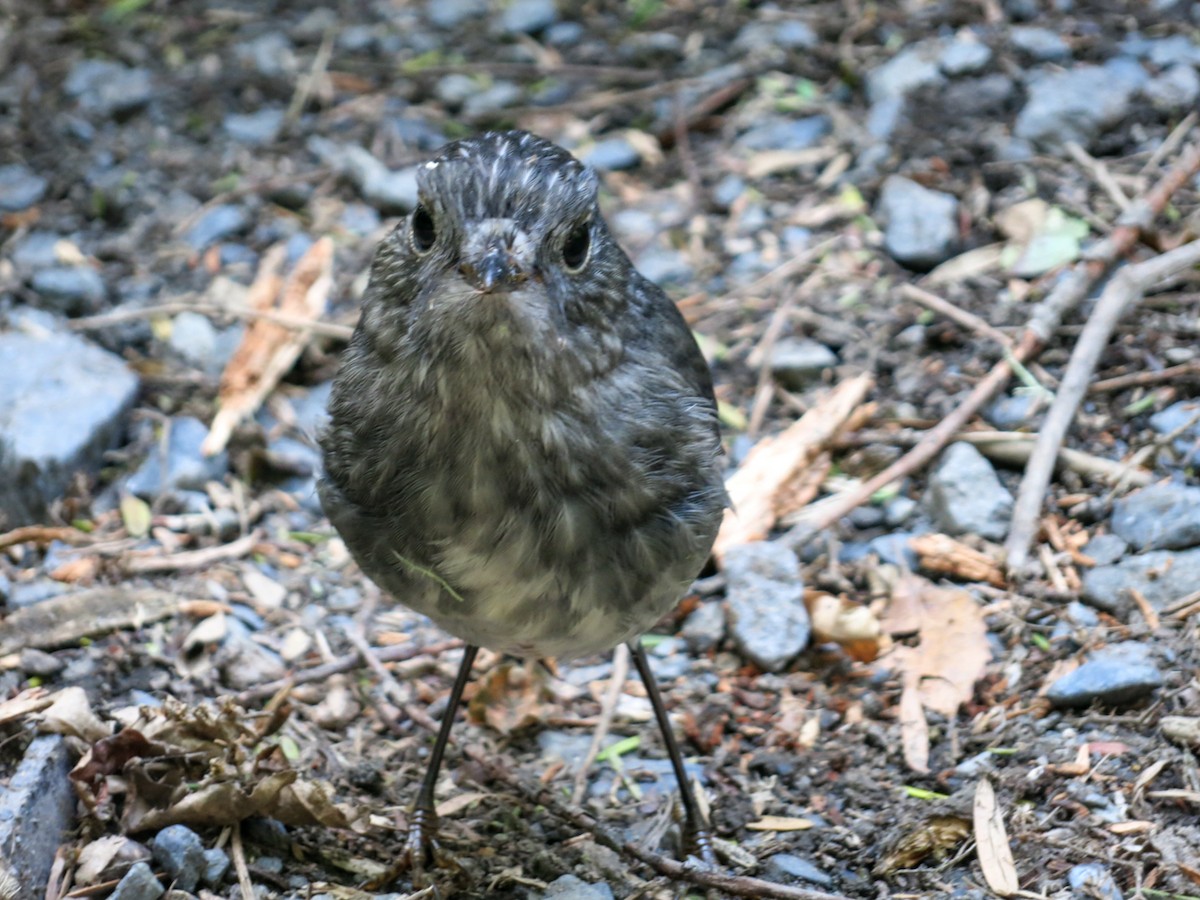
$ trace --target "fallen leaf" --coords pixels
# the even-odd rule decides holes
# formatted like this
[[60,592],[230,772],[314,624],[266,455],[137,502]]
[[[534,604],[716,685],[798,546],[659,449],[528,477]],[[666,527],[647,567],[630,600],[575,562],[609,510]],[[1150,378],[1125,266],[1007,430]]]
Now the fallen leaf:
[[945,575],[961,581],[980,581],[1002,588],[1006,585],[1006,580],[998,562],[983,553],[944,534],[922,534],[909,538],[909,545],[918,556],[919,566],[924,571]]
[[876,876],[886,876],[898,870],[914,868],[919,865],[929,856],[939,859],[944,858],[971,835],[971,824],[969,820],[957,816],[941,815],[927,818],[912,830],[907,832],[883,855],[872,871]]
[[820,591],[808,590],[803,597],[809,612],[814,637],[821,642],[831,641],[840,644],[851,658],[860,662],[872,662],[879,654],[879,644],[882,631],[879,621],[869,608],[861,604]]
[[468,703],[468,717],[477,724],[485,724],[504,735],[539,722],[544,717],[546,693],[544,681],[527,666],[506,661],[492,670],[478,683],[478,687]]
[[903,665],[903,685],[899,705],[899,718],[901,729],[902,752],[905,763],[910,770],[920,774],[928,774],[929,748],[928,726],[920,696],[920,666],[910,661],[918,655],[912,648],[905,647],[901,649],[901,658],[909,661]]
[[53,695],[53,703],[41,715],[39,730],[44,732],[72,736],[90,742],[107,737],[111,732],[111,728],[103,723],[92,709],[86,691],[80,687],[67,687]]
[[152,521],[152,513],[148,504],[140,498],[132,494],[124,494],[120,501],[120,511],[123,524],[127,533],[132,537],[141,538],[149,532]]
[[1003,897],[1011,896],[1019,892],[1019,884],[1013,856],[1000,809],[997,804],[993,787],[987,777],[979,781],[975,794],[973,816],[978,859],[986,882],[993,891]]
[[791,832],[808,830],[813,827],[813,822],[806,818],[766,815],[756,821],[745,824],[745,829],[753,831]]

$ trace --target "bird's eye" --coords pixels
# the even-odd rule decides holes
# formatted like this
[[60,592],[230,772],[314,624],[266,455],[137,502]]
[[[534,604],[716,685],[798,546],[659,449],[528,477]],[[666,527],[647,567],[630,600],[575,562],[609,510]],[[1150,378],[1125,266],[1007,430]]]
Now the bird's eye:
[[591,243],[591,233],[589,223],[584,222],[575,227],[566,238],[562,248],[562,256],[564,265],[569,273],[576,274],[582,270],[590,257]]
[[414,251],[419,255],[423,255],[429,252],[433,247],[437,237],[437,233],[433,219],[426,207],[419,204],[412,213],[410,232],[410,243]]

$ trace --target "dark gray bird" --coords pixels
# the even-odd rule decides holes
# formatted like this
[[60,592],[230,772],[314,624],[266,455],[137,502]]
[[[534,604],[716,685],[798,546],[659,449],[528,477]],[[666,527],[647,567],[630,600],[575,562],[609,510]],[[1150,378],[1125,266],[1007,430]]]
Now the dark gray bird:
[[661,701],[637,637],[674,606],[705,563],[726,504],[711,375],[679,311],[659,288],[639,275],[598,212],[596,175],[561,148],[532,134],[514,131],[454,142],[418,170],[419,206],[379,245],[360,317],[330,399],[331,424],[322,438],[325,470],[319,493],[325,510],[363,571],[399,602],[427,616],[468,645],[417,804],[406,848],[414,865],[424,865],[433,845],[433,786],[456,708],[478,646],[526,657],[574,657],[605,650],[627,640],[656,710],[678,777],[689,828],[704,856],[712,855]]

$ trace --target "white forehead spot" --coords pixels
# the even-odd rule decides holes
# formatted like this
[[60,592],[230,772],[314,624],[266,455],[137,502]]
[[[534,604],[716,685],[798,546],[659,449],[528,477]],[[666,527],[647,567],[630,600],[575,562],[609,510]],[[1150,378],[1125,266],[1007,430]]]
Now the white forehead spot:
[[430,170],[436,169],[439,165],[438,161],[434,160],[430,160],[424,164],[425,169]]

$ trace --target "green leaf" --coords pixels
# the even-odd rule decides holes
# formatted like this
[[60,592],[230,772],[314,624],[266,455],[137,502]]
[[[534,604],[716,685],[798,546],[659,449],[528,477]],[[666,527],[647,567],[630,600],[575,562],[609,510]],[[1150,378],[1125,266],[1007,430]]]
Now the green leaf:
[[748,426],[748,421],[746,416],[739,407],[733,405],[719,400],[718,403],[718,415],[720,422],[730,429],[736,431],[745,431]]
[[152,519],[152,514],[149,506],[141,499],[131,494],[127,494],[121,497],[120,508],[123,523],[128,534],[133,537],[144,537],[149,531]]
[[1048,639],[1042,634],[1038,632],[1031,633],[1031,641],[1033,644],[1044,652],[1049,652],[1051,649],[1051,645]]
[[907,796],[914,799],[927,800],[936,800],[947,799],[949,795],[926,789],[920,788],[913,786],[905,786],[904,790]]
[[281,735],[278,739],[278,745],[287,760],[291,762],[297,761],[300,757],[300,749],[296,741],[292,738],[286,735]]
[[596,761],[601,762],[619,759],[622,755],[637,749],[640,745],[640,737],[635,735],[623,739],[598,752],[596,756]]

